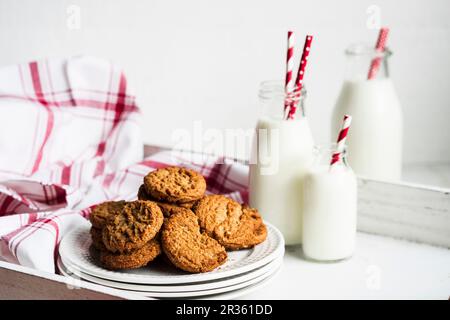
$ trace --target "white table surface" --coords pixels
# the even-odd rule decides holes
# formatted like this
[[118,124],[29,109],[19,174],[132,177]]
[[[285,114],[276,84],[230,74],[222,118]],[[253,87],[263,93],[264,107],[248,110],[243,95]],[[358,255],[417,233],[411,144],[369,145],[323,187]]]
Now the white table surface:
[[335,263],[329,263],[325,264],[308,261],[304,259],[301,247],[287,247],[282,268],[272,281],[263,288],[240,298],[260,300],[267,299],[443,299],[447,300],[450,296],[450,249],[442,248],[362,233],[358,233],[356,252],[351,259]]

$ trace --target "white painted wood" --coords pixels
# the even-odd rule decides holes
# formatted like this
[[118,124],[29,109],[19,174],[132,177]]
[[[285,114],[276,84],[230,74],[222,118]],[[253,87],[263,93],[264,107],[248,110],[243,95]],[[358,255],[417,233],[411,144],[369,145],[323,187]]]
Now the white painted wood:
[[0,261],[0,300],[5,299],[77,299],[88,300],[111,299],[115,300],[130,299],[149,299],[139,295],[131,294],[124,291],[114,289],[104,286],[94,284],[84,281],[71,279],[66,277],[37,270],[5,262]]
[[358,230],[381,235],[398,238],[450,248],[450,189],[440,188],[407,183],[392,183],[360,178],[358,185]]
[[437,187],[446,188],[450,188],[450,163],[420,163],[416,164],[404,164],[402,172],[402,179],[404,182],[419,183],[423,185],[433,186]]

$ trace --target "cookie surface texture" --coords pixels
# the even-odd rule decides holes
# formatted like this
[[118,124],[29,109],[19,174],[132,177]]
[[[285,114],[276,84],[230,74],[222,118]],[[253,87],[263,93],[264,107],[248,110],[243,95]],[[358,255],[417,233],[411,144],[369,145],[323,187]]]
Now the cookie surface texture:
[[102,265],[108,269],[114,270],[125,269],[130,269],[139,268],[144,266],[155,259],[161,252],[161,248],[159,243],[156,239],[152,239],[141,248],[135,250],[128,253],[112,253],[104,250],[100,251],[100,261]]
[[153,239],[160,229],[163,222],[163,215],[158,205],[155,202],[139,200],[127,203],[119,214],[108,217],[108,220],[102,231],[102,236],[103,242],[107,249],[112,252],[127,252],[141,248],[148,242]]
[[120,212],[123,208],[126,203],[125,201],[107,201],[96,206],[89,215],[89,219],[93,227],[98,229],[102,229],[105,224],[106,224],[107,220],[110,215],[114,215]]
[[172,263],[177,267],[185,271],[195,273],[212,271],[225,262],[227,258],[227,254],[224,247],[205,233],[201,233],[197,218],[194,213],[188,211],[171,215],[165,222],[163,227],[161,239],[163,251]]
[[145,189],[148,195],[153,198],[160,201],[164,201],[172,203],[186,203],[200,199],[204,195],[206,188],[206,182],[203,176],[194,170],[180,167],[166,167],[168,168],[158,169],[151,172],[144,177],[144,181]]
[[190,210],[188,209],[193,206],[194,201],[182,204],[164,202],[156,200],[149,196],[145,190],[145,189],[144,185],[141,185],[138,192],[138,199],[141,200],[147,200],[155,202],[160,208],[163,214],[166,218],[173,214],[178,212],[182,212],[186,210]]
[[244,206],[231,199],[221,195],[210,195],[203,198],[197,202],[193,209],[199,220],[200,227],[210,236],[215,239],[227,249],[234,250],[249,248],[264,241],[267,235],[267,230],[258,211],[245,205]]
[[90,232],[91,237],[92,241],[92,245],[98,250],[106,250],[106,248],[103,243],[102,236],[102,229],[94,228],[96,227],[91,227]]

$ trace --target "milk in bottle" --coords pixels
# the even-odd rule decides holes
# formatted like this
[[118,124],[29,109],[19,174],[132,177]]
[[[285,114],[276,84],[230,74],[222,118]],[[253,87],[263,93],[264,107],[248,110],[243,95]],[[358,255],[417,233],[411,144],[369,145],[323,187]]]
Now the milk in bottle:
[[303,250],[306,257],[312,259],[322,261],[333,261],[348,258],[353,254],[355,246],[357,214],[357,186],[356,177],[346,161],[345,148],[339,162],[330,167],[330,159],[336,148],[336,144],[329,146],[316,147],[314,164],[305,179],[304,192],[303,231]]
[[256,134],[254,141],[254,156],[250,162],[249,199],[251,207],[258,208],[264,219],[273,224],[283,233],[286,244],[301,244],[303,191],[303,180],[312,162],[313,140],[307,119],[304,115],[304,100],[306,96],[305,89],[299,99],[297,111],[293,120],[285,120],[283,110],[285,95],[284,88],[281,82],[265,82],[261,84],[259,96],[261,107],[261,114],[257,123]]
[[[383,180],[394,181],[401,179],[402,159],[403,120],[401,107],[392,81],[389,76],[388,69],[388,59],[392,53],[388,50],[380,53],[371,48],[361,45],[354,45],[346,50],[347,62],[347,75],[336,103],[332,118],[331,132],[337,132],[344,114],[351,114],[353,118],[352,135],[348,137],[347,143],[348,147],[348,162],[357,175]],[[368,80],[367,76],[370,64],[375,57],[381,59],[381,67],[373,79]]]

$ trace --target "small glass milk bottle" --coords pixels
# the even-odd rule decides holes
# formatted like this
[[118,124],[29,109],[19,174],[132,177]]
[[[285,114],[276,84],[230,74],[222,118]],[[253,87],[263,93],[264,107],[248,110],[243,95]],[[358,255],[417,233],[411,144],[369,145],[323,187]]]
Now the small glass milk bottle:
[[[351,114],[354,120],[352,128],[352,134],[347,141],[349,155],[348,161],[356,174],[371,178],[392,181],[401,180],[402,160],[402,149],[403,119],[401,107],[392,81],[389,76],[388,60],[392,53],[387,49],[383,52],[378,52],[374,49],[363,45],[353,45],[346,50],[347,64],[347,74],[334,109],[331,126],[331,132],[338,132],[342,117],[346,114]],[[369,70],[374,59],[379,59],[380,67],[373,78],[368,79]]]
[[275,225],[282,233],[285,239],[285,243],[288,245],[301,243],[302,220],[303,186],[302,181],[312,163],[313,153],[313,140],[308,121],[304,114],[304,101],[307,93],[303,89],[301,96],[296,98],[297,108],[293,119],[285,121],[284,114],[285,91],[282,82],[269,81],[261,83],[259,95],[261,114],[257,123],[256,137],[254,143],[253,153],[250,162],[249,193],[250,205],[260,211],[265,220]]
[[303,252],[307,258],[319,261],[335,261],[344,259],[352,256],[355,247],[357,214],[357,181],[352,169],[348,166],[346,150],[341,153],[341,160],[330,167],[330,159],[336,151],[336,144],[314,147],[314,163],[305,179],[304,188],[303,233]]

